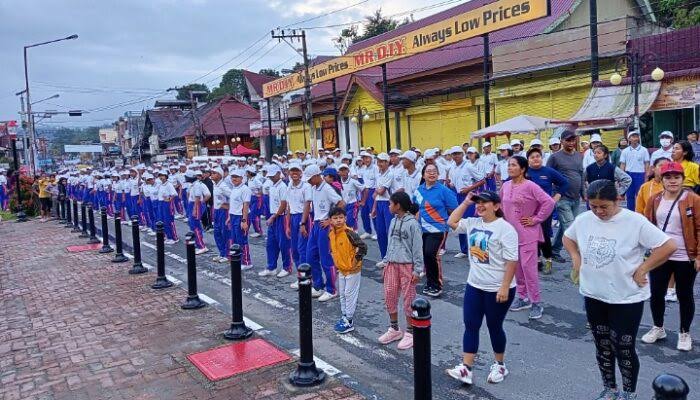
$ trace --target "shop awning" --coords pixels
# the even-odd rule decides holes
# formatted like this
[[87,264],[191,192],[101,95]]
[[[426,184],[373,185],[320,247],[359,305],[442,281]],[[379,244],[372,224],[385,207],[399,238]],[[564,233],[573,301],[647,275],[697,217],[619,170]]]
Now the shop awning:
[[535,116],[521,115],[476,131],[471,134],[471,139],[488,138],[501,135],[505,135],[523,133],[537,132],[549,129],[553,127],[550,123],[550,120],[546,118]]
[[[594,87],[581,107],[570,119],[562,121],[552,121],[552,123],[574,124],[583,128],[592,127],[614,129],[623,128],[631,124],[634,113],[634,99],[633,90],[631,85]],[[647,112],[657,97],[661,86],[661,82],[645,82],[640,85],[639,100],[639,116]]]

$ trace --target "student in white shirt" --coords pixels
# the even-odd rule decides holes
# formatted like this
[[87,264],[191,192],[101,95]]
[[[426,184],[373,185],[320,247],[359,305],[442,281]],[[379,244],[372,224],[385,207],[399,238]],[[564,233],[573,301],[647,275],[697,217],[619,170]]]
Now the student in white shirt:
[[[287,186],[282,179],[282,171],[276,164],[272,164],[267,167],[267,177],[269,178],[267,188],[270,216],[266,219],[267,231],[266,249],[267,259],[267,268],[258,273],[259,276],[265,276],[276,275],[279,279],[288,276],[292,270],[292,264],[290,243],[287,233],[289,221],[287,213]],[[278,270],[277,261],[281,254],[282,268]]]
[[172,183],[168,182],[168,173],[164,170],[158,171],[158,176],[160,183],[157,193],[158,202],[157,206],[158,212],[157,217],[157,221],[162,221],[164,225],[164,231],[167,238],[164,243],[170,245],[178,242],[179,240],[174,220],[174,209],[173,200],[177,193]]
[[366,201],[368,191],[359,181],[351,177],[350,176],[350,170],[349,165],[341,164],[338,170],[338,172],[342,186],[342,197],[345,202],[346,220],[346,225],[357,232],[358,226],[358,213],[362,206]]
[[402,174],[402,178],[400,181],[402,186],[400,189],[408,194],[411,199],[421,182],[421,172],[417,165],[417,155],[414,151],[408,150],[400,156],[403,165]]
[[659,134],[659,140],[661,147],[653,152],[650,157],[650,165],[654,165],[655,161],[660,158],[665,158],[672,159],[672,151],[674,138],[672,132],[668,131],[664,131]]
[[[385,153],[380,153],[377,157],[378,176],[376,189],[374,195],[374,207],[372,210],[371,216],[374,220],[381,259],[385,258],[388,244],[389,227],[393,216],[389,209],[389,201],[392,191],[395,187],[395,177],[389,167],[389,156]],[[380,261],[375,265],[381,269],[385,265]]]
[[362,224],[364,232],[361,236],[362,240],[371,237],[376,240],[376,235],[372,236],[372,224],[373,220],[370,215],[374,206],[374,197],[377,181],[378,171],[377,167],[373,162],[373,156],[369,153],[365,151],[360,153],[363,165],[358,168],[359,180],[368,191],[367,199],[364,203],[360,212],[362,220]]
[[[636,352],[635,343],[643,312],[644,303],[650,296],[647,274],[667,260],[676,249],[676,244],[662,231],[651,223],[642,215],[620,207],[617,189],[614,182],[602,179],[589,184],[587,194],[591,210],[579,215],[564,233],[564,246],[572,258],[573,268],[572,277],[580,282],[579,292],[585,297],[585,308],[596,348],[596,357],[603,381],[603,391],[598,398],[636,399],[636,389],[639,370],[639,359]],[[615,365],[617,361],[622,377],[622,391],[617,387]],[[649,257],[645,259],[646,250],[651,250]]]
[[[204,176],[202,171],[196,171],[195,175],[197,179],[193,183],[188,192],[188,205],[191,211],[188,221],[189,228],[194,234],[194,238],[196,249],[195,254],[198,255],[209,251],[204,241],[203,232],[202,218],[208,211],[207,202],[211,196],[211,193],[207,187],[202,181]],[[177,197],[177,192],[173,199],[173,205]],[[172,185],[172,181],[167,183]]]
[[[449,150],[453,160],[453,164],[448,173],[448,187],[454,191],[457,195],[458,204],[464,201],[469,191],[468,189],[472,182],[471,170],[468,165],[468,161],[464,160],[464,153],[461,147],[455,146]],[[466,258],[468,253],[467,238],[466,234],[459,234],[460,251],[453,257],[458,258]],[[473,216],[473,212],[470,213],[471,210],[465,210],[464,217]]]
[[0,169],[0,211],[4,211],[8,209],[9,197],[8,181],[6,175],[5,169]]
[[486,175],[486,183],[485,190],[495,191],[497,190],[496,179],[495,180],[496,169],[498,165],[498,158],[495,153],[492,152],[492,146],[490,142],[487,141],[482,144],[482,153],[479,158],[479,161],[482,169]]
[[[290,182],[288,186],[287,195],[287,203],[290,220],[288,236],[290,240],[290,245],[292,256],[292,260],[297,267],[306,261],[306,247],[307,249],[309,219],[302,220],[305,210],[308,216],[312,193],[310,185],[302,180],[302,168],[300,162],[292,162],[289,167]],[[298,289],[298,280],[296,280],[289,286],[294,289]]]
[[249,221],[254,231],[254,232],[249,235],[254,238],[262,235],[261,220],[265,209],[262,189],[265,179],[262,174],[260,174],[252,167],[246,167],[247,180],[246,185],[250,188],[252,195],[250,206],[250,217]]
[[630,131],[628,135],[629,146],[622,151],[620,158],[620,168],[632,178],[632,183],[626,193],[627,204],[628,210],[635,211],[636,197],[640,187],[645,183],[647,177],[650,163],[650,158],[648,150],[640,144],[640,136],[639,131]]
[[242,182],[246,173],[243,169],[232,169],[229,174],[231,184],[229,202],[229,214],[228,225],[230,228],[229,245],[238,244],[241,249],[241,266],[242,270],[248,270],[253,268],[248,241],[248,235],[250,215],[249,211],[252,194],[251,189]]
[[224,178],[224,170],[220,167],[212,169],[211,178],[214,185],[213,194],[213,205],[214,209],[213,220],[213,232],[216,245],[219,252],[213,259],[214,262],[224,263],[228,262],[230,249],[229,246],[229,233],[230,229],[227,223],[228,217],[230,191],[231,187]]

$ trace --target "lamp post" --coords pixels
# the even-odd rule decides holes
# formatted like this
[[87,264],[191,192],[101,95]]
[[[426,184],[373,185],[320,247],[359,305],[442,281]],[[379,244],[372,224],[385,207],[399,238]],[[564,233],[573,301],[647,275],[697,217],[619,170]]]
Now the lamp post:
[[24,63],[25,89],[27,109],[27,113],[30,117],[28,119],[28,127],[30,138],[30,143],[31,149],[29,153],[30,155],[30,169],[32,174],[34,174],[36,170],[35,161],[36,163],[35,135],[34,128],[31,116],[32,112],[31,108],[32,104],[30,100],[30,93],[28,73],[28,59],[27,50],[30,48],[37,47],[66,40],[71,40],[79,38],[77,34],[75,34],[62,38],[28,45],[23,47]]
[[17,142],[16,133],[10,136],[11,142],[11,147],[13,155],[13,166],[15,178],[16,192],[17,201],[16,210],[16,222],[27,222],[26,214],[23,209],[22,201],[21,184],[21,176],[19,164],[19,158],[17,148]]
[[[621,56],[616,62],[615,67],[615,71],[610,78],[610,84],[617,86],[623,82],[623,76],[620,74],[622,62],[626,62],[631,68],[632,87],[634,98],[634,129],[639,131],[639,94],[643,67],[648,64],[657,62],[656,55],[652,53],[647,53],[641,54],[635,52]],[[664,77],[665,73],[660,67],[656,67],[651,73],[651,78],[655,81],[661,81]]]
[[369,120],[370,116],[368,111],[366,107],[359,106],[357,109],[353,110],[353,114],[349,121],[357,124],[360,138],[360,147],[364,147],[363,133],[362,128],[363,130],[363,122]]

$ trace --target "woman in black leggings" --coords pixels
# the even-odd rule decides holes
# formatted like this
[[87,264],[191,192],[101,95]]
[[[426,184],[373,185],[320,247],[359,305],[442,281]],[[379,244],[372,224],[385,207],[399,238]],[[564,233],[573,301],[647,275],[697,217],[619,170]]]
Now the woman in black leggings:
[[695,310],[693,288],[697,272],[700,268],[698,234],[700,230],[700,215],[696,215],[700,210],[700,197],[690,190],[682,188],[685,176],[681,163],[669,162],[660,167],[664,191],[650,198],[645,209],[645,217],[673,238],[678,248],[664,264],[650,273],[651,298],[650,303],[654,325],[642,338],[643,342],[651,344],[668,336],[664,327],[665,299],[666,289],[672,275],[675,275],[677,294],[680,312],[680,330],[678,335],[677,350],[690,351],[692,347],[692,340],[689,332]]
[[[580,293],[584,296],[587,316],[595,343],[597,360],[603,383],[603,390],[596,400],[622,400],[637,399],[636,390],[640,366],[635,347],[636,338],[643,311],[643,304],[650,296],[646,274],[665,262],[676,249],[676,245],[671,238],[641,215],[620,207],[615,182],[601,178],[591,183],[587,191],[591,210],[578,216],[564,234],[564,245],[571,256],[574,270],[580,274]],[[616,381],[616,361],[622,377],[622,391],[619,391]],[[653,249],[649,257],[645,259],[646,249]]]

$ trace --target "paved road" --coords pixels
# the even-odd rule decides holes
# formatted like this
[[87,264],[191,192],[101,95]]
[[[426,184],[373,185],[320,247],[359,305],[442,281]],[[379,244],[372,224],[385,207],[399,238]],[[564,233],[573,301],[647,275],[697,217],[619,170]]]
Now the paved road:
[[[433,394],[436,399],[510,399],[531,400],[568,398],[579,399],[593,398],[601,386],[591,337],[585,326],[586,321],[581,298],[576,288],[568,279],[569,266],[555,263],[555,273],[541,278],[545,315],[540,321],[528,321],[526,312],[508,314],[504,327],[508,335],[507,362],[510,374],[504,383],[496,385],[486,383],[488,368],[492,362],[490,342],[484,325],[476,368],[475,383],[472,387],[463,386],[447,377],[442,371],[460,361],[462,332],[462,297],[468,271],[467,261],[452,258],[458,246],[456,237],[450,237],[444,258],[445,290],[441,299],[432,300],[432,338]],[[380,346],[375,339],[387,329],[388,319],[384,306],[381,273],[373,265],[379,258],[377,243],[370,240],[362,281],[361,294],[355,321],[356,331],[347,335],[338,335],[331,330],[340,313],[337,300],[325,304],[314,301],[314,326],[315,354],[342,371],[342,376],[349,384],[370,397],[401,400],[411,396],[413,386],[412,351],[398,351],[395,346]],[[244,314],[264,327],[263,334],[268,333],[290,348],[298,347],[297,293],[288,287],[294,278],[258,277],[257,273],[265,264],[264,238],[250,240],[255,269],[244,273]],[[700,324],[697,320],[690,332],[698,343],[692,352],[682,353],[675,349],[678,326],[678,309],[675,303],[668,307],[667,327],[672,333],[667,341],[658,345],[638,344],[642,367],[638,391],[641,399],[652,398],[651,382],[658,373],[669,372],[685,377],[700,399]],[[223,308],[230,311],[229,265],[213,263],[211,252],[198,257],[198,278],[200,291],[220,303]],[[186,282],[185,247],[182,242],[166,247],[166,273]],[[144,262],[155,265],[155,238],[141,235]],[[651,316],[647,306],[642,324],[640,336],[651,326]],[[123,227],[123,234],[127,247],[131,244],[131,228]],[[182,238],[187,230],[186,224],[178,220],[178,231]],[[207,232],[205,240],[214,249],[213,236]],[[696,284],[696,299],[700,299],[700,290]]]

